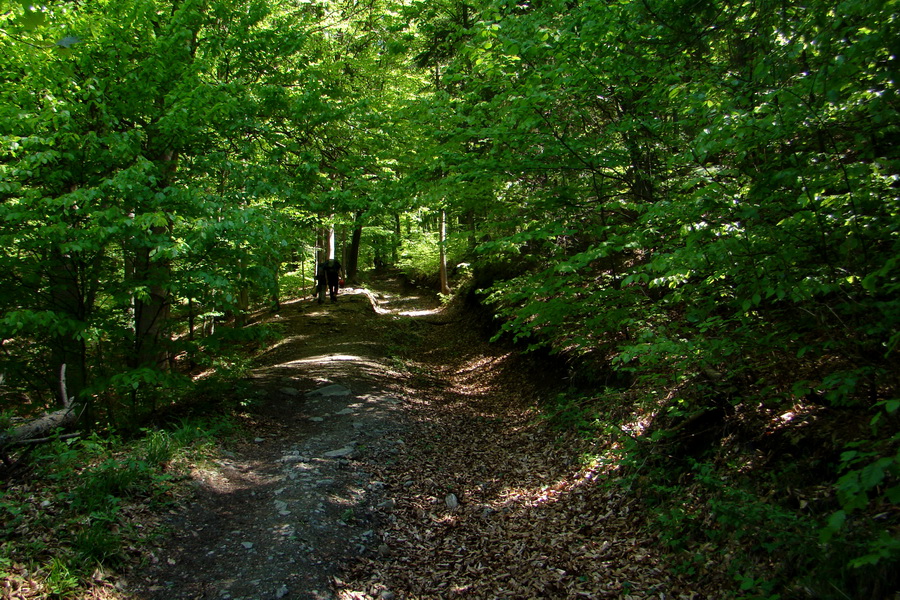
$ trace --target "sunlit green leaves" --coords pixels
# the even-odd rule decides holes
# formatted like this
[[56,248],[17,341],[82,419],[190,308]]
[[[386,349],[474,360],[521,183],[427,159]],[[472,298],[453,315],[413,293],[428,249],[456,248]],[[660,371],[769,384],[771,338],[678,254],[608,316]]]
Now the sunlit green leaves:
[[[334,172],[354,180],[368,165],[361,160],[351,164],[351,128],[346,125],[354,106],[337,62],[316,11],[277,1],[162,4],[156,0],[107,0],[71,9],[30,5],[4,16],[0,28],[18,35],[1,37],[4,53],[0,68],[11,83],[2,91],[0,171],[0,228],[3,289],[0,301],[7,333],[32,336],[36,344],[72,347],[73,353],[45,353],[48,362],[84,356],[83,372],[92,375],[122,366],[129,356],[134,324],[127,321],[137,305],[165,298],[175,306],[184,299],[203,303],[202,313],[242,310],[245,292],[270,300],[279,264],[291,252],[289,222],[274,209],[321,196],[332,201],[327,212],[337,209],[334,181],[309,176]],[[25,373],[5,365],[8,383]],[[88,339],[79,332],[94,331],[82,352],[72,343]],[[69,56],[36,51],[48,43]],[[100,339],[106,344],[102,363],[98,360]],[[31,360],[33,369],[56,367]]]

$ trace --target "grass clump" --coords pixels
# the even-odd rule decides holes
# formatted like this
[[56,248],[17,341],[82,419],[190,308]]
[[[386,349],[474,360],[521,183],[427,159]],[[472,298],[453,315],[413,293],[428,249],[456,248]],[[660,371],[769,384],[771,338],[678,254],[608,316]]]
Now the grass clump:
[[185,481],[190,466],[210,455],[214,449],[216,436],[231,430],[230,423],[183,420],[168,429],[144,430],[135,439],[125,440],[115,434],[104,437],[94,434],[81,439],[57,440],[36,449],[30,458],[31,471],[5,482],[0,490],[0,576],[14,589],[27,587],[33,595],[63,599],[83,597],[98,570],[108,572],[141,559],[137,551],[157,527],[159,509],[175,503],[187,493],[180,483]]

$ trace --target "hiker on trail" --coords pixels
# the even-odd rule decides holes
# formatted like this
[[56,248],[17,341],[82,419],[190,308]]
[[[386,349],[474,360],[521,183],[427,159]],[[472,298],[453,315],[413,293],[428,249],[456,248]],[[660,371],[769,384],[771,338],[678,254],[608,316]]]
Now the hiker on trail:
[[336,302],[338,289],[343,270],[340,262],[334,259],[328,259],[318,264],[317,269],[317,278],[318,304],[324,303],[326,288],[327,288],[332,302]]

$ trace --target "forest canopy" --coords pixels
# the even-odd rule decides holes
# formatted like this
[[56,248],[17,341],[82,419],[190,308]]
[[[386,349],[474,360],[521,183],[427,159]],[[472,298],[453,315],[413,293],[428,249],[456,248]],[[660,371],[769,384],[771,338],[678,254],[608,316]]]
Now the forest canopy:
[[[86,423],[124,426],[180,396],[198,369],[234,367],[225,343],[266,334],[245,324],[250,313],[307,291],[316,253],[329,253],[328,230],[337,230],[337,251],[353,273],[393,266],[434,287],[443,262],[451,289],[489,309],[501,337],[561,356],[571,369],[576,402],[627,408],[633,430],[668,439],[685,424],[714,416],[744,420],[747,436],[779,433],[767,420],[787,412],[840,411],[858,426],[849,438],[835,441],[823,463],[838,495],[819,524],[825,541],[848,528],[859,511],[880,507],[894,515],[900,498],[897,426],[900,324],[900,99],[897,95],[900,7],[897,1],[655,0],[484,1],[94,0],[87,2],[3,3],[0,12],[0,407],[18,414],[57,408],[72,399],[87,406]],[[895,528],[864,527],[851,545],[856,567],[896,559],[900,547]]]

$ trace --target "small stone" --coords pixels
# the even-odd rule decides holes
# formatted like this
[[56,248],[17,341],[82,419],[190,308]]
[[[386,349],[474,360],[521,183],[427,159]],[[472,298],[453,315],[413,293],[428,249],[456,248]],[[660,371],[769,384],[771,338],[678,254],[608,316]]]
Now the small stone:
[[242,546],[246,549],[252,549],[254,544],[251,542],[242,542]]
[[347,446],[339,449],[326,452],[323,456],[327,458],[339,458],[346,457],[352,454],[355,450],[351,447]]
[[342,397],[350,395],[350,390],[342,385],[334,384],[306,393],[306,398],[323,397]]
[[445,497],[445,503],[449,509],[453,509],[458,508],[459,504],[458,500],[455,494],[451,493]]
[[322,417],[310,417],[309,420],[313,422],[323,422],[325,419]]
[[280,389],[280,393],[290,396],[298,396],[300,392],[296,389],[287,387],[284,387]]
[[338,415],[347,415],[355,413],[354,409],[350,408],[346,408],[333,414]]
[[377,508],[380,508],[389,511],[394,509],[396,505],[396,501],[393,499],[389,499],[377,505]]
[[384,591],[381,591],[380,596],[381,600],[392,600],[396,597],[394,593],[390,591],[386,590],[382,590]]
[[278,599],[284,598],[288,593],[288,587],[285,585],[283,585],[277,589],[275,593],[275,598]]
[[261,443],[265,441],[265,438],[261,437],[256,437],[254,440],[255,443]]

